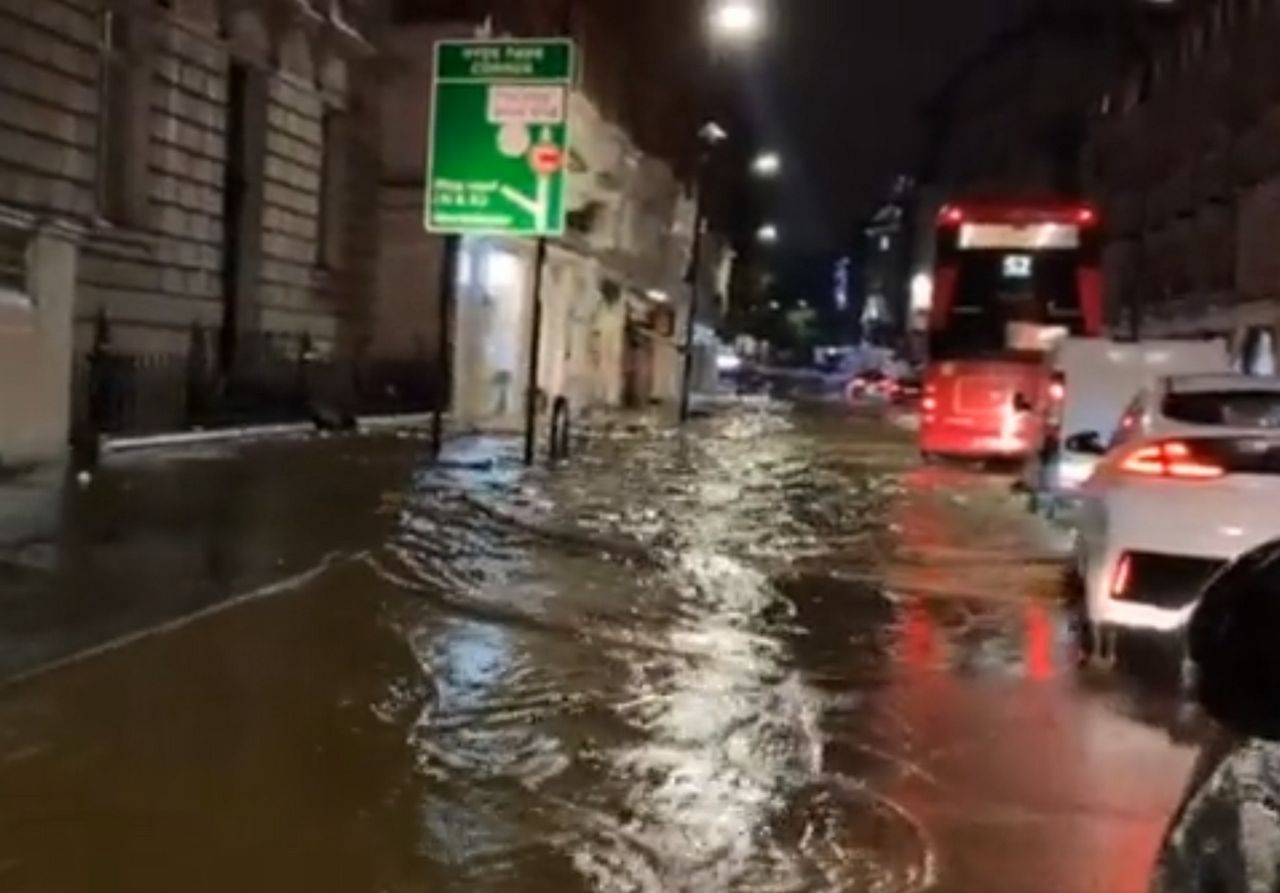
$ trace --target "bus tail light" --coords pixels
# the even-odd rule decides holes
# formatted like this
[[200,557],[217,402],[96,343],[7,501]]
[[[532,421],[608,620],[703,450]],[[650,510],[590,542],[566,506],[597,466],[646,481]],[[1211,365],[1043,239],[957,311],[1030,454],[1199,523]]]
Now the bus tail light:
[[1226,475],[1226,470],[1221,464],[1196,457],[1188,443],[1180,441],[1167,441],[1136,448],[1121,461],[1120,469],[1127,474],[1143,477],[1193,481],[1207,481],[1220,479]]

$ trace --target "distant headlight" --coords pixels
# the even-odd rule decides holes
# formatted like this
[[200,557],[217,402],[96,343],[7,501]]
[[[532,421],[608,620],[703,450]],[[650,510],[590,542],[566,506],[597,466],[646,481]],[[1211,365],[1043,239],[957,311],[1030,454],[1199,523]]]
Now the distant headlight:
[[717,356],[717,367],[720,372],[731,372],[739,370],[743,364],[743,360],[739,356],[732,354],[721,354]]

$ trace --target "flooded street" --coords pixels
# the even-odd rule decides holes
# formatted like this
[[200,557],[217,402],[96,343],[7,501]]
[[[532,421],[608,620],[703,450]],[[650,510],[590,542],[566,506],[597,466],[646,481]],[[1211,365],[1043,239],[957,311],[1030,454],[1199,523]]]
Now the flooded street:
[[524,472],[509,441],[457,441],[447,468],[430,468],[418,438],[339,439],[123,460],[69,502],[65,536],[0,564],[0,768],[0,891],[428,891],[773,893],[845,891],[1144,891],[1156,845],[1190,771],[1195,741],[1173,696],[1122,678],[1080,674],[1059,600],[1061,542],[1023,515],[999,477],[919,466],[909,439],[877,421],[799,414],[780,406],[728,411],[684,434],[639,425],[605,430],[564,469]]

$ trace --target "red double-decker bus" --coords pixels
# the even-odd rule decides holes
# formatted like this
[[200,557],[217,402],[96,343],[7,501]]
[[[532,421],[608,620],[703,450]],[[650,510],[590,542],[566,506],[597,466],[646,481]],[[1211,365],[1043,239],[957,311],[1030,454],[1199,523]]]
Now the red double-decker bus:
[[1063,391],[1045,361],[1047,353],[1062,336],[1100,336],[1103,324],[1103,292],[1100,265],[1101,246],[1097,210],[1085,204],[1061,202],[978,201],[947,204],[938,212],[933,301],[930,312],[920,444],[924,456],[1025,459],[1042,446]]

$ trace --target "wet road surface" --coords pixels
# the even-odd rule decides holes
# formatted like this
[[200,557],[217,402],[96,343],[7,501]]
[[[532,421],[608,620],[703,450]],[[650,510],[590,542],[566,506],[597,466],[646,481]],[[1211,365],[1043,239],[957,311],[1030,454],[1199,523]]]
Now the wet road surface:
[[[565,469],[522,473],[511,444],[483,440],[455,443],[452,468],[427,468],[420,440],[336,440],[139,460],[105,471],[87,493],[71,497],[65,540],[0,571],[0,653],[9,683],[0,686],[0,891],[574,891],[1138,891],[1144,889],[1154,849],[1194,758],[1194,735],[1174,697],[1135,683],[1078,674],[1059,604],[1053,539],[1018,512],[999,481],[964,471],[918,468],[904,436],[868,421],[794,415],[779,407],[727,412],[685,436],[642,427],[612,429]],[[130,634],[234,599],[236,604],[138,637]]]

